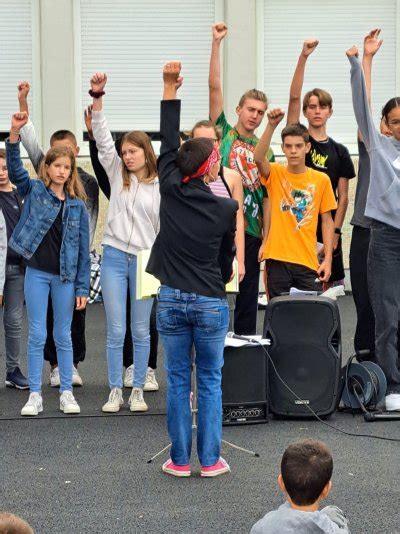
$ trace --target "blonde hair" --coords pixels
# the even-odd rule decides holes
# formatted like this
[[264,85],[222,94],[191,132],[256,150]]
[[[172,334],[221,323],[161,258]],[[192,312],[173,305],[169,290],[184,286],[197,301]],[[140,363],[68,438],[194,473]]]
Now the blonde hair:
[[[145,160],[145,164],[147,172],[147,177],[142,181],[146,183],[153,183],[157,175],[157,161],[150,137],[145,132],[139,131],[130,131],[122,136],[120,145],[122,154],[123,143],[129,143],[144,150]],[[121,157],[122,167],[123,187],[129,189],[131,182],[130,172]]]
[[254,88],[254,89],[249,90],[242,95],[239,101],[238,105],[239,107],[243,107],[244,103],[245,103],[246,99],[252,99],[257,100],[264,103],[268,106],[268,100],[266,94],[263,92]]
[[50,148],[45,157],[42,161],[39,170],[38,177],[42,180],[46,187],[49,187],[51,183],[51,179],[48,175],[46,167],[52,164],[60,157],[68,157],[71,162],[71,170],[70,175],[64,185],[64,191],[72,198],[78,198],[85,201],[87,197],[82,183],[77,171],[76,159],[72,149],[68,146],[56,147]]
[[217,141],[221,141],[222,137],[222,129],[213,122],[214,121],[208,120],[199,120],[193,127],[189,133],[188,131],[188,137],[192,138],[193,140],[194,136],[195,130],[199,128],[211,128],[214,130]]

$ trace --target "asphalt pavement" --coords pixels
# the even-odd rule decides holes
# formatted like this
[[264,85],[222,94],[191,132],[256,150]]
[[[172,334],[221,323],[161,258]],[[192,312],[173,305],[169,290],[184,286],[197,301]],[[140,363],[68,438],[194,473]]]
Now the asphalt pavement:
[[[283,499],[276,482],[282,452],[288,444],[298,439],[311,438],[324,440],[332,451],[334,458],[333,490],[327,502],[342,507],[349,519],[352,533],[390,534],[400,532],[399,515],[400,490],[399,485],[399,443],[344,435],[314,420],[271,420],[268,424],[224,427],[223,438],[257,452],[261,456],[256,458],[224,445],[223,455],[232,467],[232,473],[213,479],[201,479],[195,453],[192,467],[193,473],[189,479],[178,479],[163,474],[159,468],[168,456],[167,452],[150,464],[146,461],[168,443],[165,416],[165,373],[163,369],[161,347],[157,375],[160,386],[160,392],[144,394],[150,409],[145,415],[134,415],[129,412],[127,402],[119,414],[108,416],[102,414],[101,407],[108,395],[105,349],[105,321],[103,305],[96,304],[89,307],[87,315],[87,357],[80,367],[85,386],[74,391],[81,408],[81,416],[65,416],[58,410],[58,392],[48,386],[48,367],[44,368],[44,413],[38,418],[21,418],[18,413],[28,397],[27,393],[0,387],[0,427],[3,477],[0,486],[0,509],[14,512],[28,520],[37,533],[134,533],[138,532],[161,533],[246,533],[259,518],[282,503]],[[400,422],[383,422],[365,423],[361,416],[336,412],[326,421],[344,431],[400,438]],[[340,298],[344,360],[351,354],[355,322],[355,313],[351,296]],[[23,342],[24,354],[26,345],[26,327],[24,323]],[[5,384],[3,369],[0,374],[1,384]],[[123,396],[126,402],[130,392],[126,389]],[[259,311],[260,329],[264,313]]]

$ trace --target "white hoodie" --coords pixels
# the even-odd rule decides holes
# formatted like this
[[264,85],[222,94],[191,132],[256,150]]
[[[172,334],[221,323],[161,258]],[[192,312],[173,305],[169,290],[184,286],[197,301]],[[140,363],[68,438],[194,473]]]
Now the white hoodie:
[[111,192],[106,224],[102,244],[111,246],[128,253],[137,255],[138,251],[151,248],[153,244],[159,229],[159,208],[160,204],[159,181],[157,177],[153,183],[138,182],[137,177],[131,173],[131,185],[129,189],[123,187],[122,162],[116,150],[113,140],[102,111],[92,111],[92,128],[98,151],[99,160],[107,174],[110,182]]

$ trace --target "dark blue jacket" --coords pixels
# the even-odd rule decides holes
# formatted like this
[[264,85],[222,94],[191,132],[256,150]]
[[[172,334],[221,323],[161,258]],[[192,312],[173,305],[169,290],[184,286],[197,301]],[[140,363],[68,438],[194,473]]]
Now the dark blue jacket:
[[[10,143],[6,140],[6,152],[7,166],[10,180],[17,188],[20,195],[25,199],[21,217],[12,234],[9,243],[10,247],[27,259],[31,258],[54,222],[59,212],[61,201],[40,179],[32,180],[21,162],[19,143]],[[63,228],[60,255],[60,278],[62,282],[75,282],[76,296],[89,296],[90,274],[89,235],[89,222],[87,210],[84,202],[80,199],[70,197],[66,194],[62,218]]]

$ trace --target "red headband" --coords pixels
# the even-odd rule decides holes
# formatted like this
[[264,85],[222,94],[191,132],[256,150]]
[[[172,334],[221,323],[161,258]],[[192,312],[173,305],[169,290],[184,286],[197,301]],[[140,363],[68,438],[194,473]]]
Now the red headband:
[[208,158],[203,162],[195,173],[189,176],[185,176],[182,180],[183,183],[187,183],[194,178],[198,178],[207,174],[213,166],[216,163],[221,159],[220,154],[218,146],[214,144],[213,150]]

